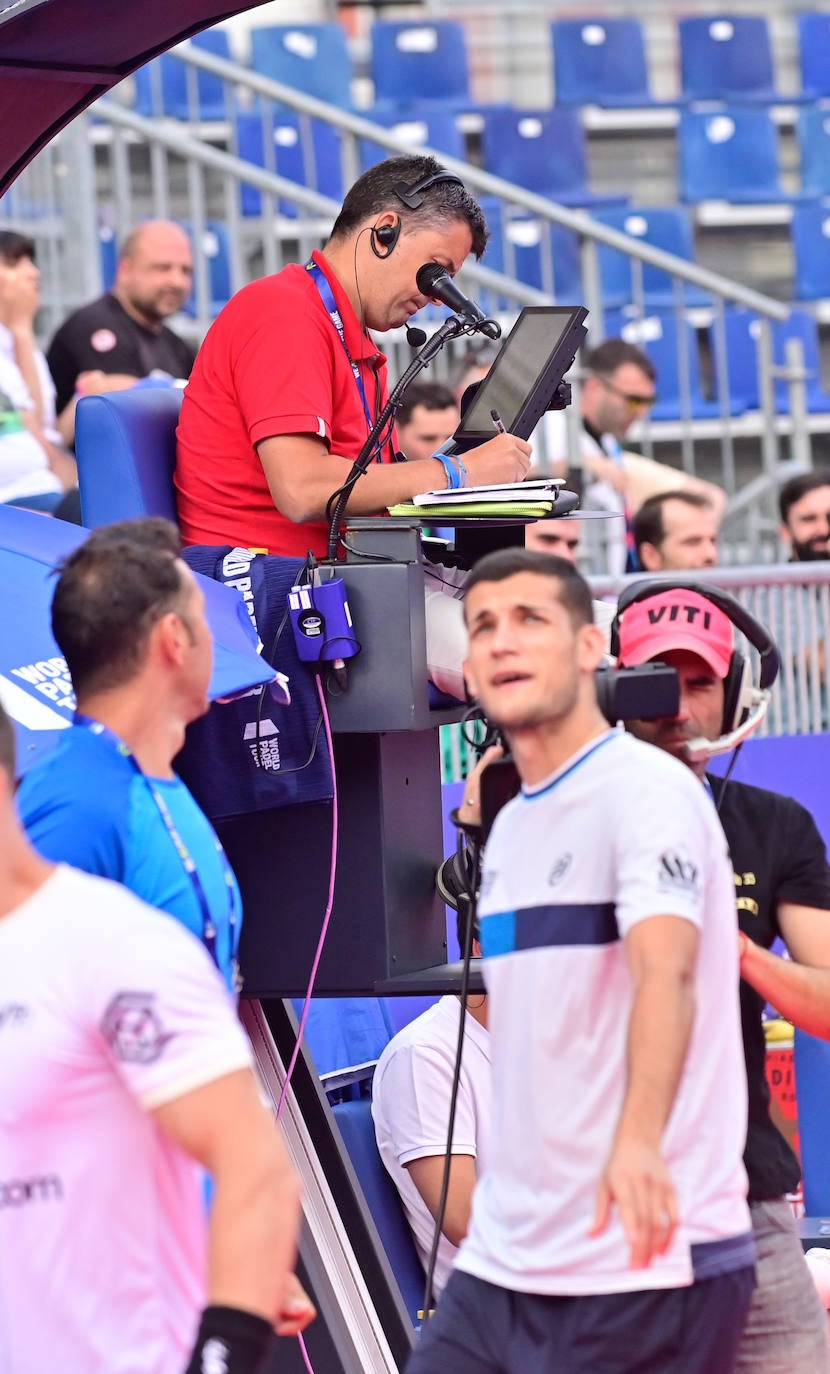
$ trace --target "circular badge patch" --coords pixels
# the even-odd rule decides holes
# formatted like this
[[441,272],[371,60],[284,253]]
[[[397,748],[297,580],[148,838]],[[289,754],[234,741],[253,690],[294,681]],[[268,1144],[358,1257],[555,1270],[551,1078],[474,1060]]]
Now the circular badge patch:
[[118,342],[117,337],[113,331],[107,328],[97,329],[91,336],[90,341],[91,346],[96,352],[103,353],[108,352],[115,348]]

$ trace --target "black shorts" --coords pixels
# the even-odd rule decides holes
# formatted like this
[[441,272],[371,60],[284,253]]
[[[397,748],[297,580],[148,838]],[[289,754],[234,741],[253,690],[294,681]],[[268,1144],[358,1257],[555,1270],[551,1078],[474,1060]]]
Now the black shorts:
[[420,1339],[406,1367],[406,1374],[731,1374],[755,1283],[752,1265],[681,1288],[638,1291],[581,1297],[551,1297],[512,1292],[459,1271],[453,1273],[432,1319]]

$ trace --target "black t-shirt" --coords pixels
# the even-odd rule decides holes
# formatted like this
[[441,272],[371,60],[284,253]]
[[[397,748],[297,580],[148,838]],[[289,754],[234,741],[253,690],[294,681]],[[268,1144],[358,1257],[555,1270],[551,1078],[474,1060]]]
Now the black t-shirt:
[[[795,800],[765,789],[733,781],[727,782],[719,814],[726,837],[734,870],[739,926],[754,942],[768,949],[781,934],[777,918],[777,905],[785,901],[825,910],[830,922],[830,874],[824,842],[810,813]],[[749,1179],[749,1198],[754,1201],[777,1197],[796,1188],[801,1175],[798,1160],[772,1121],[769,1112],[770,1094],[765,1071],[766,1048],[762,1020],[765,999],[742,979],[740,986],[742,1028],[748,1080],[749,1108],[747,1144],[744,1159]],[[720,796],[721,780],[712,776],[709,781],[716,799]]]
[[56,406],[59,414],[74,395],[76,379],[83,371],[98,370],[108,374],[122,373],[142,378],[159,369],[177,378],[189,377],[195,357],[194,349],[164,325],[157,333],[145,328],[127,313],[112,294],[108,293],[70,315],[53,336],[46,358],[56,389]]

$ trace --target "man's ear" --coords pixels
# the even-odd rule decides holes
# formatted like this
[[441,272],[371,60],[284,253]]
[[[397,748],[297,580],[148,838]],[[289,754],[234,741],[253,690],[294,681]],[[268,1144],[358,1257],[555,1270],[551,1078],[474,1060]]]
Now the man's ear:
[[187,643],[187,635],[186,628],[180,616],[171,611],[161,617],[156,623],[151,632],[151,642],[154,638],[158,648],[166,661],[178,664],[182,661]]
[[654,545],[648,542],[644,542],[638,546],[637,555],[644,570],[649,571],[660,571],[662,568],[662,559],[658,548]]
[[475,677],[469,659],[465,659],[462,667],[464,679],[469,696],[475,701],[478,696],[478,692]]
[[591,623],[580,627],[578,638],[578,666],[581,671],[592,673],[599,667],[606,653],[606,642],[605,635],[601,628],[595,624]]
[[792,545],[793,537],[789,528],[783,521],[779,525],[779,536],[787,545]]

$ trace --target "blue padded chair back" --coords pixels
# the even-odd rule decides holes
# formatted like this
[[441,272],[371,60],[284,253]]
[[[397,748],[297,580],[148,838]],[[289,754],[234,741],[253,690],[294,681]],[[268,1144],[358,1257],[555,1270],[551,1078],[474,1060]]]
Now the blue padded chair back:
[[803,301],[819,299],[830,296],[830,208],[817,203],[794,207],[791,230],[795,255],[796,275],[795,291],[797,299]]
[[639,20],[631,18],[587,18],[555,20],[551,23],[555,84],[555,97],[558,104],[598,104],[602,106],[646,106],[654,102],[650,91],[642,26]]
[[684,316],[678,319],[674,311],[654,311],[642,320],[627,320],[621,313],[609,312],[605,316],[606,336],[621,336],[644,350],[654,365],[657,376],[656,387],[659,399],[650,413],[654,420],[679,420],[688,414],[693,418],[711,418],[720,414],[720,406],[703,395],[699,349],[696,332]]
[[796,1079],[800,1147],[803,1175],[805,1208],[808,1216],[830,1216],[830,1165],[828,1158],[827,1144],[830,1139],[830,1043],[812,1036],[796,1028],[794,1034],[794,1063]]
[[709,199],[738,203],[759,203],[784,199],[779,177],[778,133],[768,109],[739,109],[734,107],[715,112],[689,111],[682,112],[679,128],[679,181],[682,200],[693,203]]
[[[806,193],[817,196],[830,196],[830,109],[818,105],[800,110],[797,122],[797,131],[800,156],[802,190]],[[828,26],[828,37],[830,40],[830,26]]]
[[423,1305],[425,1277],[398,1193],[384,1166],[377,1148],[369,1098],[360,1098],[335,1104],[332,1109],[356,1174],[413,1324],[417,1323],[417,1314]]
[[688,99],[732,100],[750,98],[769,100],[775,97],[775,81],[769,31],[766,19],[759,15],[711,15],[680,18],[678,25],[682,94]]
[[338,22],[253,27],[251,31],[251,66],[255,72],[341,108],[348,109],[352,106],[350,82],[352,69],[345,32]]
[[813,11],[797,14],[799,41],[799,63],[801,76],[802,96],[816,98],[830,95],[830,12]]
[[[238,114],[236,122],[236,150],[239,157],[255,165],[277,173],[284,178],[320,192],[339,202],[344,194],[341,161],[341,144],[339,131],[325,122],[291,112],[276,110],[271,117],[252,113]],[[259,216],[262,212],[263,196],[255,187],[242,183],[240,190],[241,211],[244,216]],[[297,203],[281,198],[277,201],[279,212],[289,217],[298,217]]]
[[[187,64],[172,54],[165,54],[135,72],[136,112],[146,116],[164,115],[182,119],[193,118],[205,120],[226,119],[228,102],[222,78],[207,71],[189,68]],[[194,35],[190,40],[193,45],[226,60],[231,58],[228,35],[225,30],[213,29]],[[189,99],[191,92],[195,98]]]
[[[371,115],[372,121],[384,127],[411,146],[413,152],[418,152],[424,147],[434,148],[437,152],[462,160],[466,157],[464,136],[457,126],[455,117],[451,112],[427,109],[406,114],[390,110],[374,110]],[[365,169],[392,155],[389,150],[374,142],[367,140],[360,140],[361,165]]]
[[371,74],[375,88],[375,98],[378,103],[389,102],[397,106],[414,105],[419,108],[424,101],[461,104],[470,99],[467,50],[464,29],[458,22],[419,20],[410,22],[376,21],[371,28]]
[[[690,262],[694,260],[694,243],[689,213],[683,206],[648,208],[609,208],[595,211],[595,219],[636,239]],[[630,256],[601,244],[598,248],[603,302],[607,308],[625,305],[634,301],[635,269]],[[680,298],[685,306],[709,304],[712,298],[697,287],[682,284],[682,295],[678,294],[670,274],[647,263],[642,263],[642,287],[644,303],[648,306],[672,305]]]
[[162,516],[177,522],[173,477],[176,453],[176,432],[183,391],[171,386],[138,386],[122,392],[81,398],[76,409],[76,445],[83,524],[90,528],[144,516]]
[[499,109],[485,113],[482,134],[483,163],[487,171],[527,189],[559,200],[587,194],[587,165],[585,135],[578,111],[567,108],[542,111]]

